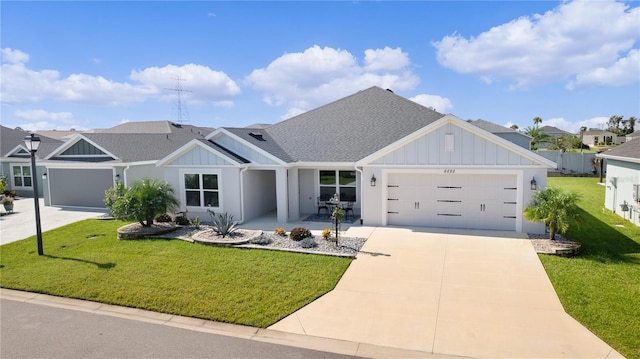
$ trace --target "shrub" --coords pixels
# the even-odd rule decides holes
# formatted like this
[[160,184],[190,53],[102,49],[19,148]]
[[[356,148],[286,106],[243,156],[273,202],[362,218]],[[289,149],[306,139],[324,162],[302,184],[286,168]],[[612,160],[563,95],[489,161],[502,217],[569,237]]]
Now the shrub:
[[549,239],[554,240],[556,233],[565,234],[571,224],[578,224],[580,220],[578,202],[579,194],[567,192],[557,188],[548,187],[544,189],[537,191],[534,195],[530,204],[524,211],[524,217],[532,221],[545,223],[549,231]]
[[199,217],[197,215],[195,218],[191,220],[191,224],[197,229],[200,229],[201,221]]
[[327,228],[322,231],[322,237],[326,240],[330,240],[331,238],[331,229],[329,228]]
[[136,220],[145,227],[151,226],[156,215],[166,212],[177,207],[179,202],[174,193],[173,189],[166,181],[147,178],[135,182],[128,188],[124,188],[121,182],[116,183],[115,187],[108,189],[105,193],[105,197],[104,201],[112,214],[116,217],[122,219],[131,219]]
[[292,229],[290,233],[290,238],[295,241],[300,241],[306,238],[311,237],[312,237],[310,230],[303,227],[297,227],[293,229]]
[[162,223],[172,222],[172,218],[169,214],[165,213],[160,213],[162,214],[158,214],[154,219],[155,222]]
[[250,240],[250,243],[254,244],[263,245],[267,245],[271,243],[272,241],[272,239],[267,236],[266,236],[263,234],[261,234],[261,235]]
[[179,212],[175,219],[175,223],[179,225],[185,226],[191,224],[190,220],[188,219],[187,214],[186,212]]
[[238,229],[237,226],[237,222],[233,221],[233,216],[227,213],[215,214],[213,211],[209,210],[208,211],[212,219],[212,228],[216,233],[224,238],[229,235],[233,235]]
[[274,233],[280,236],[286,236],[286,232],[283,228],[279,227],[281,228],[276,228],[274,231]]
[[304,248],[313,248],[317,247],[317,244],[314,238],[312,237],[306,237],[299,242],[301,247]]

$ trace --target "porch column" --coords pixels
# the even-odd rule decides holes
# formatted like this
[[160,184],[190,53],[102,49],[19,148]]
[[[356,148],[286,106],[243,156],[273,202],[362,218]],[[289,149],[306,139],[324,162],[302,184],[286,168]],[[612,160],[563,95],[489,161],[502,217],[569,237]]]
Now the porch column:
[[287,174],[287,168],[280,168],[275,171],[276,173],[276,192],[277,214],[277,221],[280,223],[286,223],[288,219],[288,197]]
[[299,185],[298,168],[293,168],[288,170],[288,200],[289,211],[288,215],[290,220],[297,220],[300,216]]

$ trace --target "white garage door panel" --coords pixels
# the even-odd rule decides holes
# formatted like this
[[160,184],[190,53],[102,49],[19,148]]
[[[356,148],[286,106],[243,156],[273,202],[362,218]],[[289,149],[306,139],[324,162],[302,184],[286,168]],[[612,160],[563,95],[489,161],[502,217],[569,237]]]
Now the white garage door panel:
[[515,175],[425,174],[390,174],[388,184],[388,224],[393,225],[426,226],[458,228],[468,228],[510,230],[515,230],[516,224],[516,217],[517,179]]

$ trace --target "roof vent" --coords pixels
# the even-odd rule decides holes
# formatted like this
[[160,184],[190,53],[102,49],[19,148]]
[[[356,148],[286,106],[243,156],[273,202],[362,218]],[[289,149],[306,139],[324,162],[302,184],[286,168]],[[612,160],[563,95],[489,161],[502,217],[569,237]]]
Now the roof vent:
[[180,124],[176,124],[178,123],[171,122],[171,125],[177,128],[182,128],[182,125]]
[[393,93],[394,93],[392,90],[387,88],[386,91]]
[[249,135],[254,138],[258,140],[259,141],[266,141],[261,133],[257,132],[250,132]]

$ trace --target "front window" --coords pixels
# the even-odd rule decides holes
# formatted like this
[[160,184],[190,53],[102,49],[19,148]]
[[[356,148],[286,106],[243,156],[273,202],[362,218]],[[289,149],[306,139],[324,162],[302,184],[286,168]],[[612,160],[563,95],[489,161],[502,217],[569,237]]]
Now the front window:
[[199,207],[220,207],[219,200],[219,193],[218,174],[186,173],[184,175],[184,182],[186,206]]
[[13,182],[15,187],[32,187],[32,183],[31,166],[12,166],[13,174]]
[[342,202],[356,202],[356,171],[346,170],[345,171],[339,170],[321,170],[319,173],[320,200],[325,201],[329,200],[334,194],[338,193]]

